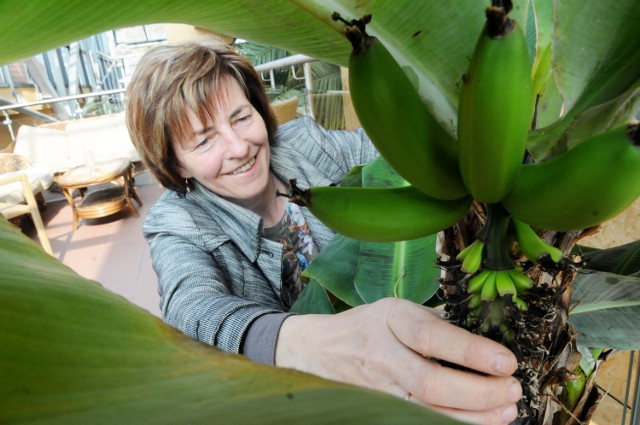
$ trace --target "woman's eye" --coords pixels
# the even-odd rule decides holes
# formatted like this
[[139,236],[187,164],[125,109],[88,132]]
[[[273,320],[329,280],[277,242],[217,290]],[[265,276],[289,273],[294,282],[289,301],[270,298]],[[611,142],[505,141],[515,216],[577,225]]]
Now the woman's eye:
[[194,150],[200,150],[205,149],[209,147],[214,144],[213,143],[214,141],[210,138],[205,138],[196,145]]
[[252,121],[252,115],[250,114],[246,114],[248,115],[243,115],[238,118],[236,122],[236,125],[243,126],[245,126],[251,123]]

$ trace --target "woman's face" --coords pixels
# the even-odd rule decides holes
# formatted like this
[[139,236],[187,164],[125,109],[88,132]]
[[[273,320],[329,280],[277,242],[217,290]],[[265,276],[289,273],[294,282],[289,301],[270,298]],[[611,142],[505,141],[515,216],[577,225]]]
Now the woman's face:
[[219,97],[220,101],[214,109],[216,115],[206,123],[201,123],[191,109],[186,111],[193,130],[193,137],[180,143],[173,141],[173,147],[180,165],[180,173],[183,178],[193,178],[215,193],[240,205],[249,206],[264,196],[273,196],[270,190],[270,153],[268,135],[264,121],[261,116],[250,103],[236,79],[228,78],[225,92]]

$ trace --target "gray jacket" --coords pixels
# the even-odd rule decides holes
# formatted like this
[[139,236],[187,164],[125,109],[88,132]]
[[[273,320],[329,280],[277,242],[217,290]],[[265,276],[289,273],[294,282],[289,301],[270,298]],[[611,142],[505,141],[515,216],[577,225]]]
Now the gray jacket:
[[[239,352],[243,338],[253,320],[265,314],[284,311],[280,296],[281,284],[282,252],[281,244],[262,238],[262,219],[254,213],[223,199],[196,183],[194,189],[183,197],[172,191],[166,191],[151,209],[144,222],[143,233],[150,246],[153,266],[159,280],[160,305],[164,321],[193,338],[231,352]],[[301,188],[328,185],[339,182],[352,167],[370,162],[378,154],[363,131],[327,131],[308,118],[300,118],[279,127],[276,143],[271,148],[271,166],[274,173],[284,181],[295,178]],[[323,249],[335,234],[303,207],[303,214],[319,249]]]

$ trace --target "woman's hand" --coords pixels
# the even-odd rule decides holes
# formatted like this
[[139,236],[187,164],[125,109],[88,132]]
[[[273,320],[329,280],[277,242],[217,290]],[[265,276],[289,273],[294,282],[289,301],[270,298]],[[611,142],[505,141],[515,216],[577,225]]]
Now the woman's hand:
[[[435,310],[402,299],[388,298],[372,304],[360,306],[336,315],[301,315],[288,317],[281,327],[276,350],[276,366],[292,368],[346,383],[373,388],[419,403],[462,420],[480,424],[505,424],[514,420],[517,414],[516,403],[521,397],[521,385],[512,375],[517,367],[515,356],[502,345],[459,328],[442,320]],[[487,374],[483,375],[445,367],[430,359],[439,359]]]

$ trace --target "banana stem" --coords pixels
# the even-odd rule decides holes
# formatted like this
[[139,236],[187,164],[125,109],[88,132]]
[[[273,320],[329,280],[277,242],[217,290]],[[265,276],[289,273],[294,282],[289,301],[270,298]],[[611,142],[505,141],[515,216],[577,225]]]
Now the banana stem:
[[512,8],[512,4],[511,0],[493,0],[491,5],[484,11],[487,19],[487,32],[490,37],[495,38],[503,36],[511,31],[515,26],[514,21],[507,16]]
[[278,197],[279,196],[287,197],[291,202],[303,207],[309,207],[311,204],[311,194],[310,190],[304,190],[299,188],[296,183],[296,179],[290,179],[289,184],[290,193],[283,193],[276,189],[275,195]]
[[510,222],[510,215],[504,208],[501,203],[487,204],[488,217],[486,223],[478,233],[478,238],[484,240],[486,252],[486,267],[493,270],[501,270],[513,268],[513,263],[510,257],[509,244],[510,240],[508,231]]
[[359,54],[367,50],[368,48],[376,38],[369,36],[366,32],[366,26],[371,20],[371,15],[366,15],[358,20],[354,19],[348,21],[341,17],[338,12],[332,12],[332,20],[341,22],[345,24],[344,33],[347,39],[351,42],[354,54]]
[[500,8],[505,10],[505,13],[509,13],[512,9],[513,8],[512,1],[510,0],[492,0],[491,2],[491,6],[496,8]]

